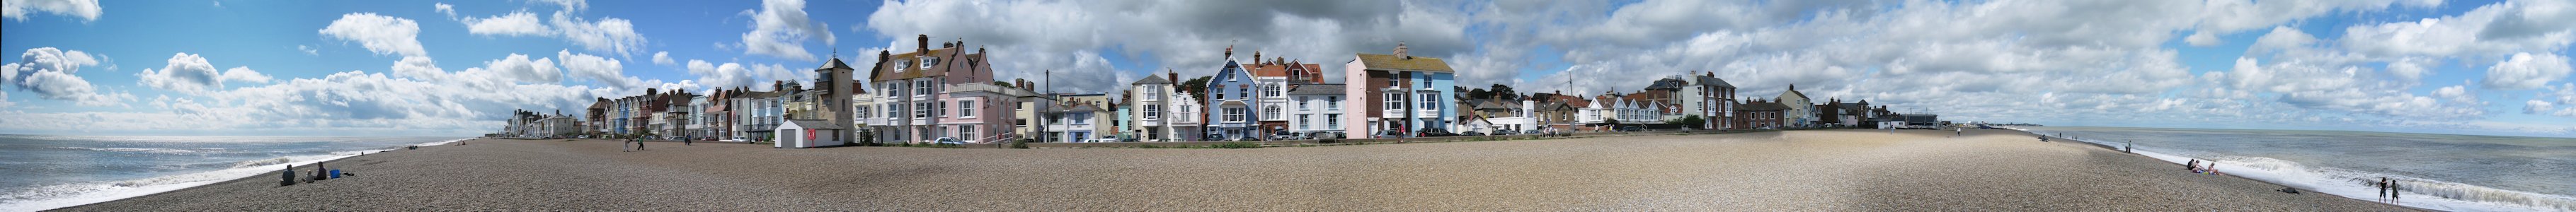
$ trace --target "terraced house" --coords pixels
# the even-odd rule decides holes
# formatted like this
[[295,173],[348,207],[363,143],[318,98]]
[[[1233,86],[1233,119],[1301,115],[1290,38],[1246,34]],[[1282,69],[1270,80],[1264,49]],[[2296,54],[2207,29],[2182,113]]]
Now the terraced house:
[[1207,83],[1206,88],[1207,97],[1204,104],[1208,106],[1210,115],[1215,117],[1205,124],[1205,133],[1210,139],[1229,140],[1259,139],[1262,131],[1259,127],[1260,114],[1255,111],[1263,107],[1255,87],[1260,85],[1248,71],[1239,63],[1232,59],[1232,50],[1230,46],[1225,53],[1228,59]]

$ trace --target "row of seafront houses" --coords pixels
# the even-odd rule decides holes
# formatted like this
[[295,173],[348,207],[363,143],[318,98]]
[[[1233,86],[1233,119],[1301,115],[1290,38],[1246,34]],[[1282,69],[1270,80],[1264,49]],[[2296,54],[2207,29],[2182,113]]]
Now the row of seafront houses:
[[[1904,116],[1930,120],[1930,115],[1901,115],[1862,101],[1847,104],[1835,99],[1819,105],[1792,86],[1775,99],[1738,99],[1735,86],[1704,71],[1660,79],[1639,92],[1577,96],[1560,92],[1469,98],[1453,82],[1455,71],[1441,59],[1409,55],[1405,46],[1399,43],[1391,54],[1356,54],[1339,73],[1327,73],[1319,64],[1263,57],[1257,51],[1249,62],[1236,60],[1231,46],[1224,53],[1228,61],[1197,85],[1174,70],[1133,81],[1112,99],[1110,94],[1048,94],[1029,81],[996,79],[983,47],[967,52],[965,41],[944,42],[934,49],[925,34],[911,53],[879,52],[879,62],[861,73],[834,57],[815,70],[813,88],[788,81],[775,82],[765,91],[740,86],[701,93],[647,89],[644,95],[597,99],[578,120],[570,115],[516,111],[499,137],[565,137],[584,135],[628,138],[777,141],[780,147],[834,146],[854,141],[881,143],[921,143],[950,140],[966,143],[990,143],[1019,140],[1038,142],[1132,142],[1264,140],[1324,133],[1350,137],[1412,137],[1424,131],[1506,133],[1612,130],[1621,125],[1669,128],[1740,129],[1844,127],[1875,127]],[[1327,83],[1323,74],[1343,74],[1345,83]],[[1667,123],[1694,116],[1703,122]]]

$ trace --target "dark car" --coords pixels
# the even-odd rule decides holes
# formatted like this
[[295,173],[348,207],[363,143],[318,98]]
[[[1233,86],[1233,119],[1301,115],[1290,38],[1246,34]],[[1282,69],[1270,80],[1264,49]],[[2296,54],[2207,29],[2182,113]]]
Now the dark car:
[[1617,132],[1618,131],[1629,132],[1643,131],[1644,130],[1640,127],[1636,126],[1625,126],[1618,128]]
[[1384,130],[1372,136],[1380,138],[1390,138],[1401,137],[1405,134],[1399,130],[1389,129],[1391,130]]
[[1487,134],[1485,134],[1481,132],[1472,131],[1471,131],[1460,134],[1460,135],[1465,136],[1483,136]]
[[1444,129],[1438,128],[1423,128],[1425,129],[1418,130],[1416,134],[1417,137],[1440,137],[1455,136],[1459,136],[1459,134],[1449,132]]

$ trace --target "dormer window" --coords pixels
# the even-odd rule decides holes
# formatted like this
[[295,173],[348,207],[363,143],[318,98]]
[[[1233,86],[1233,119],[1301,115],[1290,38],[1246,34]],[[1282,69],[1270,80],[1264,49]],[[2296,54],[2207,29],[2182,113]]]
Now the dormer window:
[[896,72],[902,72],[902,71],[910,69],[911,68],[904,67],[899,65],[902,64],[909,64],[909,60],[898,60],[893,63],[896,64],[894,68]]
[[938,57],[925,57],[920,64],[920,68],[924,69],[928,69],[940,62]]

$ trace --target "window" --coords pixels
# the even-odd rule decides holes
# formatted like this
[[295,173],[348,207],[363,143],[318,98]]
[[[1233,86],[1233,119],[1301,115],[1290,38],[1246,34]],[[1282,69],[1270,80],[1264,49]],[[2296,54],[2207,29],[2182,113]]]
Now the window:
[[1265,86],[1264,90],[1265,94],[1264,97],[1272,97],[1281,96],[1284,91],[1285,86]]
[[1143,117],[1146,119],[1158,119],[1161,112],[1160,105],[1145,105],[1143,113]]
[[1405,106],[1403,93],[1393,92],[1385,93],[1384,105],[1383,103],[1384,110],[1402,110]]
[[913,89],[913,95],[928,95],[932,93],[931,89],[932,85],[932,81],[915,81]]
[[1338,103],[1338,96],[1328,96],[1325,100],[1327,104],[1327,110],[1336,110],[1339,108]]
[[933,102],[932,114],[933,116],[940,117],[944,118],[949,117],[947,109],[948,109],[948,103],[943,101]]
[[922,102],[914,104],[914,118],[919,119],[925,119],[929,118],[932,112],[930,111],[933,107],[930,102]]
[[1313,129],[1309,126],[1314,122],[1308,118],[1311,118],[1311,114],[1298,114],[1296,119],[1299,123],[1297,127],[1298,130],[1309,130]]
[[1438,105],[1440,96],[1436,93],[1420,93],[1420,97],[1422,97],[1417,100],[1421,101],[1419,109],[1424,110],[1431,110],[1440,108]]
[[1214,96],[1210,100],[1224,99],[1226,95],[1225,96],[1225,92],[1222,92],[1221,88],[1217,88],[1221,90],[1211,90],[1211,92],[1210,93]]
[[1235,107],[1223,108],[1223,120],[1227,122],[1241,122],[1245,120],[1245,116],[1249,111],[1245,108]]
[[888,103],[881,107],[888,109],[885,116],[890,118],[895,117],[903,117],[901,113],[906,109],[901,108],[902,105],[895,103]]
[[910,69],[908,68],[903,66],[903,64],[909,64],[911,63],[907,60],[896,60],[891,64],[895,64],[894,68],[896,72],[901,72],[905,70]]
[[854,114],[856,117],[854,118],[867,118],[869,114],[873,111],[870,106],[857,106]]
[[1329,129],[1342,129],[1338,126],[1340,126],[1338,116],[1341,114],[1325,114],[1325,127]]
[[976,108],[973,100],[959,100],[957,104],[959,109],[959,117],[972,117],[976,116],[975,109]]
[[1307,111],[1311,110],[1310,103],[1310,97],[1299,97],[1295,100],[1297,103],[1297,108],[1301,111]]
[[935,65],[936,65],[940,62],[940,58],[934,57],[926,57],[921,61],[920,66],[923,69],[928,69]]
[[1262,114],[1265,120],[1269,120],[1278,119],[1281,115],[1281,110],[1278,106],[1272,105],[1274,106],[1265,106],[1264,110]]
[[977,137],[976,125],[958,125],[957,132],[961,140],[980,139],[980,137]]
[[1249,87],[1245,85],[1238,85],[1236,91],[1240,95],[1246,97],[1244,98],[1248,98],[1253,94]]

